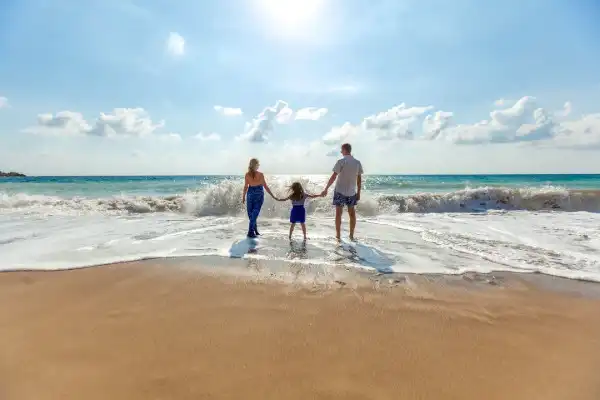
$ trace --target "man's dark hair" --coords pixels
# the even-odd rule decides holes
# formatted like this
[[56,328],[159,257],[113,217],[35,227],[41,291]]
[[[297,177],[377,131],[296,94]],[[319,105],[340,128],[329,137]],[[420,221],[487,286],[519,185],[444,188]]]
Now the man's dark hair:
[[345,144],[341,144],[343,145],[341,146],[343,150],[350,154],[352,152],[352,148],[351,144],[347,143],[343,143]]

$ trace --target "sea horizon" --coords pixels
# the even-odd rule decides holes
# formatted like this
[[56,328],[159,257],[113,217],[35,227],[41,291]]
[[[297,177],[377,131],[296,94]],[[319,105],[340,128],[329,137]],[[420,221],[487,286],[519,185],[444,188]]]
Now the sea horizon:
[[[25,174],[25,177],[3,177],[1,178],[13,179],[34,178],[63,177],[76,177],[80,178],[91,177],[215,177],[238,176],[243,176],[244,172],[228,174],[222,173],[192,174],[126,174],[122,175],[118,174],[84,174],[80,175],[76,174],[51,174],[45,175]],[[392,177],[409,176],[439,177],[450,176],[544,176],[600,176],[600,172],[595,173],[471,173],[449,174],[415,173],[367,173],[363,176],[388,176]],[[314,176],[330,175],[330,172],[318,173],[270,173],[266,172],[265,174],[276,176],[295,176],[299,175]]]

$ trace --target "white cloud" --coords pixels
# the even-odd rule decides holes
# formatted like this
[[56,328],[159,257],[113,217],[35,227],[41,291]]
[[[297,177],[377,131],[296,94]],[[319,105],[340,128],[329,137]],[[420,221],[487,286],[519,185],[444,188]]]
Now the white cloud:
[[303,108],[296,111],[295,120],[318,120],[326,115],[329,109],[325,108],[307,107],[308,108]]
[[[524,96],[516,102],[510,107],[494,110],[490,114],[490,119],[481,121],[473,124],[463,124],[452,126],[448,122],[445,127],[442,127],[436,135],[429,137],[429,139],[436,139],[447,140],[459,144],[506,143],[520,141],[528,141],[532,140],[537,136],[541,135],[541,131],[532,127],[525,127],[519,132],[519,128],[524,125],[535,122],[533,117],[536,112],[536,98],[529,96]],[[538,122],[542,123],[543,115],[543,111],[537,111]]]
[[347,141],[354,141],[363,139],[372,140],[413,139],[421,141],[446,141],[462,145],[510,143],[535,143],[553,146],[575,148],[587,148],[600,145],[600,114],[591,114],[578,119],[566,120],[571,113],[572,105],[569,101],[565,103],[562,110],[554,113],[537,106],[537,100],[530,96],[525,96],[510,106],[492,110],[488,118],[479,122],[453,125],[454,113],[445,111],[437,111],[431,115],[427,113],[433,107],[408,107],[404,104],[365,118],[357,126],[348,122],[342,125],[334,127],[322,137],[322,142],[327,145],[338,144]]
[[237,137],[237,139],[246,140],[253,142],[264,142],[268,141],[268,137],[273,131],[275,122],[279,124],[287,124],[295,120],[311,120],[315,121],[327,114],[328,110],[325,108],[309,107],[300,109],[296,111],[289,107],[288,103],[279,99],[274,106],[267,107],[257,116],[250,122],[246,123],[244,133]]
[[315,121],[318,120],[327,114],[328,110],[325,108],[309,107],[300,109],[296,111],[293,110],[287,105],[278,112],[276,119],[277,123],[282,124],[286,124],[294,120],[311,120]]
[[535,141],[549,139],[553,138],[557,126],[548,113],[543,108],[537,108],[533,114],[534,122],[529,124],[522,124],[516,131],[516,135],[513,139],[513,141]]
[[219,141],[221,138],[219,134],[215,133],[206,134],[202,133],[197,133],[199,134],[195,135],[195,138],[201,141]]
[[527,115],[535,106],[536,98],[529,96],[524,96],[516,102],[513,106],[503,109],[495,110],[490,113],[491,121],[497,125],[508,126],[512,126],[517,125],[525,119]]
[[340,155],[340,149],[336,148],[334,148],[330,150],[326,153],[327,158],[328,157],[336,157]]
[[556,115],[558,117],[565,117],[569,116],[572,112],[572,106],[571,102],[568,101],[564,103],[563,108],[562,110],[557,112]]
[[595,113],[593,114],[589,114],[577,119],[568,121],[564,121],[559,124],[554,142],[560,147],[567,147],[581,149],[598,149],[600,146],[600,113]]
[[6,97],[0,96],[0,109],[8,107],[9,103],[8,104],[8,99]]
[[530,142],[552,147],[588,148],[600,145],[600,114],[592,114],[575,119],[567,120],[566,117],[570,115],[572,110],[572,105],[569,101],[563,105],[563,110],[555,113],[549,112],[543,108],[537,107],[535,98],[527,96],[517,101],[512,107],[491,111],[489,120],[484,120],[474,124],[464,124],[442,128],[440,132],[434,139],[448,140],[457,144],[516,143]]
[[171,142],[181,142],[182,140],[182,138],[180,134],[174,133],[169,133],[167,134],[157,135],[158,138],[164,141]]
[[135,136],[142,137],[152,134],[155,130],[164,126],[164,121],[154,124],[144,109],[140,108],[115,108],[112,114],[101,113],[96,120],[93,129],[86,133],[92,135],[109,137],[114,136]]
[[88,133],[92,128],[86,121],[81,113],[69,111],[62,111],[55,114],[47,113],[38,115],[37,120],[37,124],[35,127],[27,128],[26,131],[33,133],[57,135],[82,135]]
[[142,137],[151,135],[158,129],[164,126],[164,121],[155,124],[144,109],[140,108],[115,108],[112,113],[100,113],[100,115],[93,124],[89,124],[85,119],[81,113],[70,111],[62,111],[55,114],[42,114],[38,116],[37,125],[26,129],[25,131],[30,133],[64,135],[85,135],[107,137],[127,136]]
[[400,119],[412,118],[420,116],[424,114],[429,110],[433,109],[433,106],[417,107],[407,107],[405,103],[403,103],[388,110],[367,118],[368,119],[377,124],[386,124],[390,121],[394,121]]
[[239,116],[243,114],[242,110],[241,108],[237,108],[225,107],[219,105],[215,105],[214,107],[215,111],[216,111],[225,116]]
[[[78,112],[70,111],[39,115],[38,124],[29,132],[84,136],[99,134],[104,137],[144,137],[148,140],[91,140],[31,141],[33,147],[12,153],[0,146],[0,159],[10,160],[10,165],[37,173],[125,173],[196,173],[200,171],[229,174],[244,170],[248,157],[259,157],[268,173],[305,174],[321,174],[329,172],[334,159],[339,156],[339,144],[346,141],[352,143],[356,156],[375,173],[494,173],[593,172],[600,144],[600,113],[562,116],[559,109],[545,109],[528,97],[505,107],[492,107],[484,120],[468,120],[463,116],[440,110],[428,111],[432,107],[401,107],[374,114],[362,120],[333,127],[324,137],[292,136],[288,141],[272,140],[273,130],[282,127],[277,124],[278,116],[289,107],[284,101],[267,108],[249,122],[242,138],[248,141],[271,141],[259,147],[242,141],[232,146],[210,131],[196,135],[197,146],[179,145],[180,136],[161,129],[163,122],[155,123],[143,109],[117,109],[97,118],[86,118]],[[53,156],[46,159],[31,156],[51,146]],[[199,161],[197,157],[198,146],[211,148]],[[407,137],[406,131],[413,133],[413,140],[397,143],[398,137]],[[146,156],[137,159],[129,155],[136,149],[142,150]],[[97,148],[97,155],[81,149]],[[175,154],[181,154],[176,162],[169,159]],[[382,141],[385,137],[394,141]]]
[[405,103],[400,104],[400,105],[393,107],[388,110],[366,118],[362,121],[362,127],[363,131],[374,134],[377,139],[382,140],[390,140],[395,138],[404,139],[413,139],[413,134],[412,125],[416,122],[418,118],[433,108],[432,106],[418,107],[407,107]]
[[279,113],[284,109],[288,107],[288,105],[285,101],[278,100],[275,105],[271,107],[267,107],[250,122],[246,122],[245,131],[242,135],[238,136],[238,139],[245,140],[252,142],[267,142],[269,136],[273,131],[273,123],[276,119]]
[[276,118],[277,123],[281,124],[285,124],[290,123],[292,119],[294,114],[293,110],[287,105],[281,109],[277,115]]
[[388,110],[365,118],[360,124],[354,125],[347,122],[341,126],[332,128],[322,139],[327,144],[341,143],[342,142],[358,136],[369,135],[378,140],[407,139],[409,140],[414,138],[413,127],[419,118],[433,108],[432,106],[416,107],[407,107],[405,102]]
[[349,140],[358,136],[361,132],[360,127],[354,125],[346,121],[342,126],[333,127],[328,133],[323,136],[323,142],[328,145],[332,145],[337,143],[341,143]]
[[185,39],[179,34],[175,32],[171,32],[167,40],[167,50],[171,55],[176,56],[180,56],[184,55],[185,51]]
[[426,139],[436,139],[440,132],[444,129],[450,125],[453,116],[452,112],[438,111],[432,114],[426,116],[423,122],[423,133]]

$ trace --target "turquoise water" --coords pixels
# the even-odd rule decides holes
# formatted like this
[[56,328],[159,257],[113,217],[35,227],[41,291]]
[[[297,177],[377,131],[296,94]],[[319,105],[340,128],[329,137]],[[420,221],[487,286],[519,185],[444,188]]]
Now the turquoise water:
[[[74,196],[89,197],[107,197],[119,195],[142,196],[164,196],[181,194],[191,190],[196,191],[226,181],[242,181],[240,176],[210,176],[52,176],[17,178],[0,178],[0,193],[9,194],[25,193],[31,195],[49,195],[69,198]],[[403,194],[426,193],[446,193],[467,188],[489,187],[536,188],[551,186],[566,189],[600,190],[600,175],[593,175],[373,175],[364,177],[364,190],[376,193]],[[304,176],[317,186],[321,182],[325,182],[328,176]],[[272,176],[273,180],[293,180],[294,176]]]
[[[242,200],[243,180],[241,176],[202,176],[36,177],[0,179],[0,270],[29,269],[62,269],[157,257],[243,257],[255,264],[265,260],[307,264],[320,276],[335,277],[336,271],[369,270],[379,273],[456,273],[504,270],[522,272],[539,272],[569,278],[600,281],[600,175],[401,175],[364,176],[364,190],[357,208],[359,242],[340,248],[334,238],[334,210],[331,191],[326,198],[311,199],[307,204],[308,242],[298,248],[288,240],[290,203],[276,201],[267,195],[259,219],[260,239],[251,252],[246,237],[248,220]],[[266,176],[274,194],[284,194],[292,181],[299,179],[308,192],[319,193],[328,179],[327,175],[296,176]],[[342,238],[348,238],[347,221],[344,215]]]

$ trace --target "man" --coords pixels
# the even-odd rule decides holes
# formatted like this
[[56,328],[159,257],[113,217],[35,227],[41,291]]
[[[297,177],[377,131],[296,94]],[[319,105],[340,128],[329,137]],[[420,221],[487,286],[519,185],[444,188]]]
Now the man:
[[355,206],[360,199],[363,169],[360,161],[354,158],[351,154],[352,148],[348,142],[341,146],[342,159],[338,160],[333,169],[333,172],[322,195],[327,195],[328,190],[333,183],[337,180],[334,191],[333,204],[336,208],[336,216],[335,220],[336,228],[336,239],[340,240],[341,221],[344,206],[347,206],[350,220],[350,240],[354,240],[354,234],[356,223],[356,217]]

